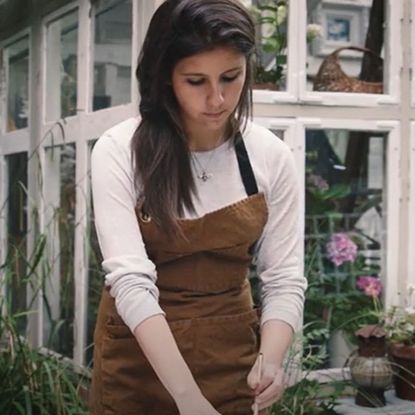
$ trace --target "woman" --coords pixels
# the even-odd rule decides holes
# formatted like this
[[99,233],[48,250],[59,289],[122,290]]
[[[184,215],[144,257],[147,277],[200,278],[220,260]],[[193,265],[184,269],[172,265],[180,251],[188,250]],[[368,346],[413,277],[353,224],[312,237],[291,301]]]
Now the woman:
[[[141,95],[140,120],[130,119],[108,130],[95,145],[92,157],[92,182],[96,225],[106,273],[106,287],[103,291],[95,334],[94,367],[90,405],[92,414],[223,415],[251,414],[255,404],[261,411],[280,398],[283,390],[281,364],[302,311],[305,282],[298,274],[298,193],[294,163],[289,149],[269,131],[246,121],[251,113],[250,62],[255,40],[254,26],[249,14],[236,0],[180,0],[163,2],[152,18],[139,60],[137,74]],[[247,273],[254,255],[262,285],[261,341],[257,335],[258,317],[253,307]],[[258,379],[258,351],[263,355],[262,372]]]

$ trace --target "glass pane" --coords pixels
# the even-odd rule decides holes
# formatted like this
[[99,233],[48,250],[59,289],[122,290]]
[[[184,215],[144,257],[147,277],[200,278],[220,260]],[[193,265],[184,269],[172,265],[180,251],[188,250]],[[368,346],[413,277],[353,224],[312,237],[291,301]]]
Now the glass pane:
[[[85,360],[88,366],[92,363],[92,355],[93,351],[92,347],[94,330],[97,316],[99,303],[101,296],[101,292],[104,285],[104,278],[105,274],[102,268],[102,258],[95,229],[93,210],[92,208],[90,211],[88,223],[88,236],[87,240],[89,241],[88,252],[88,298],[87,329],[87,345],[86,358]],[[94,143],[91,143],[91,151]]]
[[131,66],[132,16],[132,4],[131,0],[101,0],[95,15],[95,35],[94,58],[94,77],[93,110],[97,110],[117,105],[129,103],[131,100],[131,81],[132,77]]
[[29,89],[29,38],[25,37],[9,46],[6,50],[6,55],[8,58],[8,74],[7,127],[7,131],[11,131],[27,127],[28,123],[28,111]]
[[284,141],[285,139],[285,130],[283,129],[272,129],[271,131],[278,137],[282,140]]
[[289,0],[252,0],[250,7],[256,24],[257,32],[257,51],[255,59],[254,84],[253,89],[282,90],[286,90],[287,84],[288,31],[288,24]]
[[[306,197],[305,240],[305,273],[309,282],[309,288],[306,295],[305,318],[306,330],[318,328],[327,329],[329,360],[326,364],[332,367],[342,367],[352,349],[349,342],[359,325],[377,322],[373,314],[381,300],[382,272],[385,230],[384,192],[386,135],[378,132],[337,130],[306,130],[306,175],[305,179]],[[345,339],[343,352],[335,343],[339,336]],[[323,335],[316,347],[326,345],[326,339]]]
[[324,0],[307,0],[307,52],[307,90],[338,92],[383,93],[383,58],[385,45],[384,31],[386,8],[386,0],[371,0],[355,2],[336,2]]
[[47,73],[46,118],[49,121],[76,114],[77,98],[77,59],[78,37],[78,12],[74,11],[55,21],[49,24],[47,28],[47,62],[46,69]]
[[74,299],[75,295],[74,284],[74,250],[75,216],[75,171],[76,149],[74,143],[60,146],[51,147],[46,150],[45,165],[45,192],[44,196],[45,208],[45,232],[47,236],[47,254],[48,261],[45,267],[46,271],[44,283],[44,343],[47,347],[72,358],[73,346]]
[[[6,278],[7,298],[12,315],[27,310],[26,288],[30,275],[27,275],[27,251],[26,247],[27,223],[27,153],[18,153],[6,157],[8,178],[7,190],[8,194],[7,213],[7,258],[4,270]],[[17,326],[20,333],[24,333],[27,318],[23,316],[17,319]]]

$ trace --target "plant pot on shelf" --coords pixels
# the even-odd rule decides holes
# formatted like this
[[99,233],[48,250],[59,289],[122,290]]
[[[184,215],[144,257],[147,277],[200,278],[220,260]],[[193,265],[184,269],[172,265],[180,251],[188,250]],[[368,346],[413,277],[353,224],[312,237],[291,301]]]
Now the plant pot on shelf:
[[409,346],[398,343],[390,343],[388,349],[389,356],[393,364],[394,376],[394,384],[396,396],[402,399],[407,400],[415,401],[415,346]]
[[391,385],[393,372],[391,364],[386,356],[386,332],[380,327],[376,325],[366,325],[354,333],[358,339],[358,354],[351,359],[350,364],[350,372],[353,382],[357,388],[357,393],[355,399],[355,403],[360,406],[369,407],[382,407],[386,405],[384,393],[385,389]]
[[253,83],[252,88],[252,89],[261,90],[269,90],[278,91],[279,89],[278,85],[272,82],[264,82],[260,83]]
[[337,330],[331,334],[328,341],[329,363],[329,368],[343,368],[347,361],[354,351],[355,347],[348,338],[346,333],[342,330]]

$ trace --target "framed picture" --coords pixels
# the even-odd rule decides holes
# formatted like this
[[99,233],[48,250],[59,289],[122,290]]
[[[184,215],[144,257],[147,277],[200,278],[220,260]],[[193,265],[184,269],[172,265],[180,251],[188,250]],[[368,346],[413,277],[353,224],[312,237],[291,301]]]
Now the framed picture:
[[337,43],[348,44],[351,42],[352,38],[351,28],[352,24],[353,16],[340,15],[332,14],[328,14],[326,18],[325,36],[328,42],[333,42]]
[[[311,15],[313,22],[321,25],[323,29],[322,37],[317,41],[313,43],[313,48],[312,53],[316,56],[326,56],[338,48],[348,46],[363,46],[365,42],[366,30],[367,30],[370,5],[365,1],[357,1],[353,3],[327,2],[323,1],[317,4]],[[362,56],[353,51],[346,51],[341,55],[352,57],[359,57]]]

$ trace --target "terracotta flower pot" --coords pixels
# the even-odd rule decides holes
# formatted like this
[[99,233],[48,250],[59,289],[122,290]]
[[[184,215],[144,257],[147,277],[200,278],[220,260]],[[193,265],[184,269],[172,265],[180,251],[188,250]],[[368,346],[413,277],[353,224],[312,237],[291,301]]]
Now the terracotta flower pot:
[[403,344],[394,343],[390,343],[388,349],[389,356],[393,363],[395,389],[397,397],[402,399],[415,401],[415,346],[407,346]]
[[357,392],[355,400],[357,405],[367,407],[381,407],[385,406],[386,402],[384,394],[385,389],[392,383],[392,379],[393,373],[390,361],[386,358],[386,343],[385,339],[386,333],[381,327],[374,325],[366,325],[354,333],[358,339],[358,355],[353,357],[350,362],[350,373],[353,381],[357,387]]
[[263,90],[271,90],[275,91],[279,90],[279,89],[278,85],[272,82],[265,82],[263,83],[255,83],[252,85],[252,89]]

